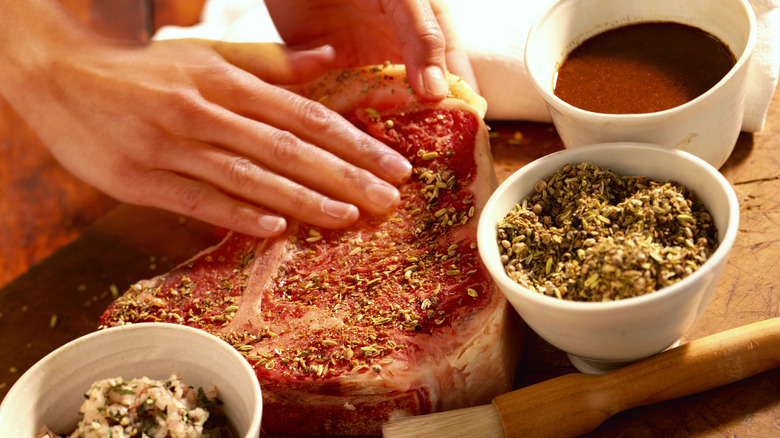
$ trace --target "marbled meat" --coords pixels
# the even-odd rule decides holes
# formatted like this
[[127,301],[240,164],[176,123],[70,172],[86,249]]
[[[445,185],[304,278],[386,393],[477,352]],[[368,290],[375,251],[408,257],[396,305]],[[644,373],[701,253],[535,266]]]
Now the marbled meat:
[[365,215],[349,230],[328,230],[290,221],[287,233],[275,239],[260,239],[234,233],[170,272],[134,285],[108,308],[102,318],[102,327],[159,320],[201,328],[229,342],[253,365],[264,395],[263,430],[272,434],[341,435],[379,435],[382,423],[397,416],[415,415],[481,404],[510,389],[522,339],[512,322],[513,312],[491,281],[478,256],[475,233],[479,212],[496,185],[484,116],[485,102],[457,78],[451,78],[451,96],[439,103],[419,102],[406,84],[403,67],[385,65],[335,72],[295,90],[336,110],[364,130],[407,156],[413,165],[413,177],[399,187],[403,200],[391,215],[384,217]]

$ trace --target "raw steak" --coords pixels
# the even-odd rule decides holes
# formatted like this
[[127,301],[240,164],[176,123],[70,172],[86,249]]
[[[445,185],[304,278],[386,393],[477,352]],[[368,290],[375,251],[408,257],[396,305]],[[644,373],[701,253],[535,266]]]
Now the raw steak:
[[414,167],[412,179],[401,186],[402,204],[388,217],[365,216],[350,230],[330,231],[291,221],[287,234],[266,241],[234,233],[169,273],[135,284],[103,314],[102,327],[149,321],[163,321],[194,326],[218,335],[236,347],[254,365],[264,396],[263,429],[271,434],[348,435],[380,434],[380,425],[390,417],[428,413],[490,402],[491,398],[510,389],[522,338],[513,329],[512,312],[489,278],[478,256],[475,236],[477,217],[496,183],[491,160],[487,130],[482,120],[485,102],[455,77],[451,79],[451,97],[436,104],[419,102],[407,85],[402,67],[385,65],[332,73],[295,91],[337,110],[362,129],[408,156]]

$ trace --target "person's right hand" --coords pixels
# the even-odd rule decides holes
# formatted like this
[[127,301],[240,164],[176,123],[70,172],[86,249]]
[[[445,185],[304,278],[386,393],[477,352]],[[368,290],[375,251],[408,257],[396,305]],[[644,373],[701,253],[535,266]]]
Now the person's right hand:
[[266,0],[266,5],[280,35],[288,46],[298,49],[308,49],[327,44],[333,46],[336,51],[336,64],[343,69],[387,62],[405,65],[409,84],[417,94],[427,100],[440,100],[446,97],[449,91],[446,79],[448,72],[463,78],[476,92],[478,87],[467,53],[458,36],[453,19],[444,0]]
[[12,0],[2,12],[31,27],[24,32],[26,39],[0,34],[6,73],[0,75],[0,90],[43,140],[53,154],[71,173],[124,202],[163,208],[241,232],[264,237],[280,234],[285,228],[284,215],[327,228],[345,227],[357,221],[360,210],[375,214],[388,213],[400,199],[395,185],[410,176],[411,166],[400,154],[355,128],[342,117],[319,104],[272,85],[305,81],[325,70],[335,57],[331,48],[290,53],[278,45],[232,44],[201,40],[171,40],[147,44],[112,41],[96,37],[58,9],[56,4],[48,5],[56,12],[42,10],[38,2],[26,2],[14,13]]

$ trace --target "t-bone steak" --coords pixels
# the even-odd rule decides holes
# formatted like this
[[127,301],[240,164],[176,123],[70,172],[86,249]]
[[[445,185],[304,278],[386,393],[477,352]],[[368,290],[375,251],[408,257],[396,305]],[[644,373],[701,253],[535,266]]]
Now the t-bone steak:
[[485,271],[476,249],[476,226],[479,212],[496,185],[484,116],[485,102],[458,78],[450,77],[450,98],[434,103],[419,101],[407,84],[403,67],[386,65],[332,72],[294,90],[337,111],[366,132],[406,155],[413,165],[413,176],[400,187],[402,203],[387,217],[363,215],[356,225],[346,230],[326,230],[290,220],[287,233],[275,239],[261,239],[230,232],[223,241],[167,273],[135,284],[112,304],[102,316],[101,327],[153,321],[183,324],[208,331],[231,343],[254,367],[264,395],[263,430],[272,434],[337,435],[377,435],[386,419],[488,403],[493,397],[510,389],[519,354],[521,333],[514,331],[513,313]]

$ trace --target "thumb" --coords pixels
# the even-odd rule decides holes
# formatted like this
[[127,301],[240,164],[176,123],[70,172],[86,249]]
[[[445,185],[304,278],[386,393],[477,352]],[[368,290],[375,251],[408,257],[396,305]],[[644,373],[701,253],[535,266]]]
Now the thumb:
[[439,100],[447,96],[448,90],[446,56],[446,42],[444,33],[439,24],[438,19],[429,1],[391,0],[385,0],[382,4],[387,15],[393,24],[397,38],[402,48],[402,54],[410,84],[417,94],[426,99]]
[[254,75],[267,83],[282,85],[288,85],[301,83],[314,79],[335,67],[336,53],[332,46],[328,45],[317,48],[305,50],[294,50],[279,43],[236,43],[213,41],[213,47],[226,61]]

